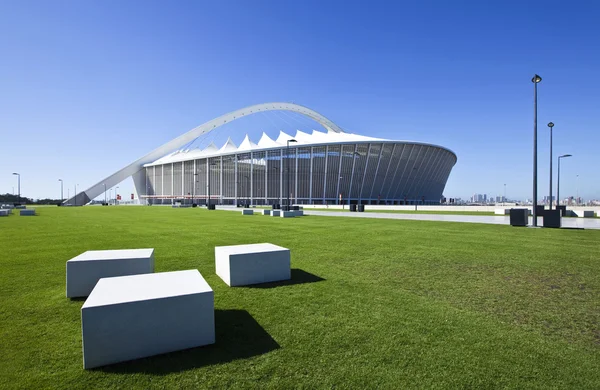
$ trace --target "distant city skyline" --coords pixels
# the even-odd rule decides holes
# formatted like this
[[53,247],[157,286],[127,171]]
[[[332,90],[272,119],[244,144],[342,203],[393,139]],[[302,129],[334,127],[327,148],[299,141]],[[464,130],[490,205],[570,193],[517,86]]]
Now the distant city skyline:
[[[561,162],[560,197],[578,196],[584,199],[600,199],[597,109],[600,105],[600,53],[594,49],[599,32],[600,3],[506,2],[349,3],[323,2],[226,2],[57,2],[32,1],[0,3],[0,53],[3,59],[0,69],[0,136],[8,145],[0,154],[0,193],[11,193],[18,184],[13,172],[21,173],[21,195],[33,198],[59,198],[61,178],[65,193],[90,187],[102,178],[175,137],[219,115],[257,103],[272,101],[294,102],[308,106],[352,132],[379,138],[425,142],[448,147],[459,157],[449,179],[443,196],[466,199],[483,189],[487,195],[504,195],[504,183],[508,199],[532,198],[533,75],[537,73],[544,79],[538,86],[538,199],[548,194],[549,158],[548,122],[554,122],[553,191],[556,195],[558,155],[573,154]],[[247,132],[295,130],[282,118],[275,124],[264,118]],[[134,190],[131,180],[120,183],[119,193],[126,200]]]

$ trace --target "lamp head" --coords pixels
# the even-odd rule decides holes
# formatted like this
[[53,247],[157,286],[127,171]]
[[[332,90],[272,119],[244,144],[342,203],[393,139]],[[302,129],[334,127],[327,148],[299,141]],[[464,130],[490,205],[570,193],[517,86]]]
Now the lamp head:
[[549,122],[548,125],[548,127],[552,128],[553,126],[554,128],[554,123],[553,122]]
[[297,140],[295,139],[291,139],[287,141],[288,143],[291,142],[297,142]]
[[559,156],[559,158],[564,158],[573,156],[570,154],[567,154]]
[[536,73],[532,79],[533,84],[534,83],[538,83],[541,82],[542,78],[538,75]]
[[13,172],[12,175],[19,175],[19,173],[17,173]]

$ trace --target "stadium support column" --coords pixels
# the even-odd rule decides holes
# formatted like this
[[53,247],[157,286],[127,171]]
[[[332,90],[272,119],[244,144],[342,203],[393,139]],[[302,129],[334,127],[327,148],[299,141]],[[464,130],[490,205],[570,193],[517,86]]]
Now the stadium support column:
[[312,192],[313,174],[313,156],[314,158],[313,151],[314,147],[311,147],[310,150],[310,161],[309,188],[309,204],[312,204]]
[[171,204],[175,203],[174,202],[174,167],[174,163],[171,163],[171,181],[172,179],[171,188]]
[[223,204],[223,156],[221,156],[220,159],[220,172],[219,176],[220,180],[220,187],[219,185],[220,191],[219,195],[220,203],[221,204]]
[[294,195],[295,202],[297,205],[298,201],[298,148],[295,148],[295,153],[294,151],[295,159],[295,176]]
[[249,185],[250,191],[250,205],[254,204],[253,203],[253,174],[254,166],[253,161],[254,163],[253,156],[253,152],[250,152],[250,187]]
[[238,160],[237,155],[238,154],[234,155],[234,194],[235,200],[234,202],[237,208],[238,202]]
[[352,170],[350,180],[347,197],[348,201],[348,205],[350,205],[351,200],[351,196],[353,181],[355,169],[356,156],[359,155],[357,151],[358,144],[355,144],[354,153],[353,151],[352,158]]
[[365,164],[363,171],[363,176],[362,178],[358,196],[359,198],[359,202],[357,203],[361,204],[362,202],[362,195],[364,184],[364,182],[368,168],[369,161],[371,153],[371,150],[372,144],[368,144],[367,156]]
[[327,144],[325,151],[325,156],[324,173],[324,177],[323,196],[322,203],[324,204],[326,203],[325,199],[326,199],[327,181],[327,177],[328,157],[328,146]]
[[280,186],[279,197],[279,204],[281,205],[283,202],[283,195],[282,197],[283,191],[283,169],[284,171],[283,162],[283,149],[281,149],[280,152],[280,170],[279,168],[280,174],[279,182]]

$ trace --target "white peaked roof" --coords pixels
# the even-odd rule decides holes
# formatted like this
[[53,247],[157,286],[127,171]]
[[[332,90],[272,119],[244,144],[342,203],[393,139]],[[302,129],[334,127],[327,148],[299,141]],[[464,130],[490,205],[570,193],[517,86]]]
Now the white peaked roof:
[[282,145],[286,145],[287,141],[292,139],[295,138],[282,131],[280,131],[279,135],[276,141],[278,144]]
[[211,143],[205,148],[201,151],[205,154],[210,154],[218,151],[219,148],[211,141]]
[[282,146],[270,138],[264,131],[258,143],[259,148],[266,148]]
[[237,150],[240,151],[246,151],[256,149],[258,148],[258,145],[250,140],[248,135],[246,135],[244,139],[240,145]]
[[205,149],[181,149],[165,156],[148,165],[153,165],[184,161],[200,158],[244,151],[264,150],[265,149],[285,147],[288,140],[294,139],[298,142],[289,145],[303,145],[354,142],[385,141],[389,140],[348,133],[329,131],[326,132],[314,130],[310,133],[297,130],[295,135],[292,136],[280,130],[279,135],[275,141],[263,132],[259,142],[255,143],[246,135],[239,147],[229,138],[223,146],[219,149],[212,141]]
[[235,144],[231,139],[232,138],[228,138],[227,142],[221,147],[218,152],[221,153],[232,152],[237,150],[237,146]]

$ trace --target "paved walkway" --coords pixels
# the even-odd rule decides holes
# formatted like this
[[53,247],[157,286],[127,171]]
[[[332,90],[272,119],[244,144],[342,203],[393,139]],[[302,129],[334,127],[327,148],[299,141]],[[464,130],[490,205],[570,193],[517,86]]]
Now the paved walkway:
[[[334,217],[347,217],[364,218],[387,219],[417,220],[428,221],[476,223],[506,225],[510,225],[510,218],[507,216],[487,216],[465,215],[427,214],[414,214],[367,212],[316,211],[308,209],[304,209],[304,214],[308,215]],[[567,228],[600,229],[600,219],[594,218],[562,218],[562,227]],[[241,212],[242,209],[234,206],[216,206],[221,210]],[[543,226],[543,218],[538,216],[538,226]],[[529,216],[529,223],[531,226],[533,218]]]
[[[383,213],[365,212],[346,212],[312,211],[305,208],[304,214],[309,215],[337,217],[375,218],[386,219],[394,219],[413,220],[434,221],[457,222],[492,224],[509,225],[510,221],[509,216],[484,216],[462,215],[422,214]],[[600,229],[600,219],[590,218],[562,218],[562,227],[569,228]],[[538,217],[538,226],[543,226],[543,217]],[[532,224],[533,218],[529,217],[529,223]]]

